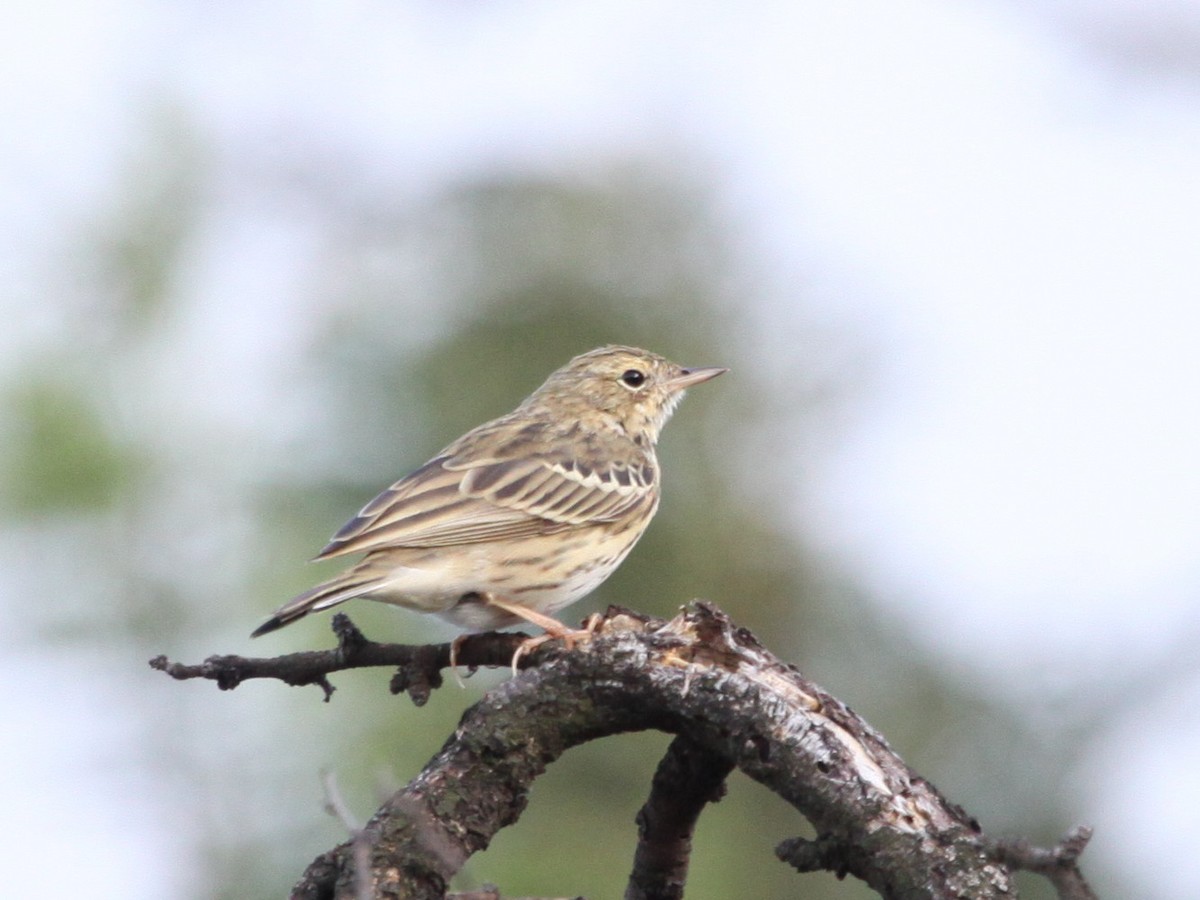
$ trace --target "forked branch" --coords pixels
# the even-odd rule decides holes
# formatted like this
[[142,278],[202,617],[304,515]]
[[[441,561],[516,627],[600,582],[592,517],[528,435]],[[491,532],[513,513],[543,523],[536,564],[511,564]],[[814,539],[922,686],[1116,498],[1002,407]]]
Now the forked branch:
[[[356,837],[315,859],[294,889],[294,898],[352,900],[365,883],[371,897],[445,898],[449,881],[470,855],[485,848],[499,829],[518,820],[533,781],[568,748],[595,738],[651,728],[678,735],[663,761],[639,819],[639,841],[628,898],[665,900],[681,895],[695,819],[734,767],[763,784],[799,810],[816,827],[817,841],[787,840],[776,852],[800,871],[822,868],[856,876],[887,898],[1012,898],[1012,870],[1029,867],[1050,877],[1064,897],[1090,897],[1064,890],[1088,889],[1076,866],[1080,843],[1043,852],[986,838],[975,821],[907,767],[881,736],[846,706],[765,650],[754,637],[709,604],[694,603],[667,623],[611,608],[592,639],[567,652],[549,644],[522,661],[525,671],[489,692],[465,713],[456,731],[417,777],[382,806]],[[407,690],[420,704],[449,662],[449,646],[414,648],[368,642],[341,616],[337,650],[261,661],[218,656],[192,668],[157,658],[151,664],[177,678],[210,678],[226,689],[249,677],[278,677],[290,684],[319,684],[329,691],[328,673],[362,665],[400,665],[392,690]],[[458,659],[468,665],[508,665],[518,635],[480,635],[463,642]]]

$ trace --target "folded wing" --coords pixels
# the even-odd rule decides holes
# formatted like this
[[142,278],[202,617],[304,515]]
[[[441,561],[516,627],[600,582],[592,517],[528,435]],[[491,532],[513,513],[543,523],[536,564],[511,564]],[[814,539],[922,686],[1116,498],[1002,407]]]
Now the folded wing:
[[441,455],[381,493],[335,535],[318,559],[394,546],[419,547],[452,546],[551,533],[572,527],[615,521],[643,505],[655,502],[653,458],[632,465],[618,463],[586,464],[577,460],[532,457],[472,460],[453,455]]

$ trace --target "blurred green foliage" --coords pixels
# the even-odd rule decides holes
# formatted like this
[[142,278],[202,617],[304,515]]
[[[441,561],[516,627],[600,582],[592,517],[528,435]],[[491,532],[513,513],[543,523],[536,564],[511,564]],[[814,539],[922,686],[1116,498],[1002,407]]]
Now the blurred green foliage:
[[13,381],[0,399],[0,416],[6,424],[2,446],[4,479],[0,487],[0,495],[9,514],[18,517],[50,515],[81,515],[110,509],[131,489],[136,477],[136,455],[105,421],[82,387],[57,377],[51,365],[39,365],[38,370]]

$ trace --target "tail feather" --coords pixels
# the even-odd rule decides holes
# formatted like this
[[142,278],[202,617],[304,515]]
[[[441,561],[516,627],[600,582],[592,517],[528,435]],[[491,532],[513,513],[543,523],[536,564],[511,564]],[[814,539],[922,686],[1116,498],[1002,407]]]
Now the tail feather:
[[251,637],[255,638],[279,629],[313,612],[325,609],[370,592],[381,583],[382,579],[375,577],[365,577],[360,573],[353,570],[296,596],[284,604],[265,622],[252,632]]

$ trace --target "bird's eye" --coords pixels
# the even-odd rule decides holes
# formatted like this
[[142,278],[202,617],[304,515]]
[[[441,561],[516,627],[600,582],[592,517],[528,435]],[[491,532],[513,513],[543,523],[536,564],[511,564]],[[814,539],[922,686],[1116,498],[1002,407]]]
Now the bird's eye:
[[638,388],[645,382],[646,376],[644,372],[636,369],[628,369],[621,375],[620,379],[623,384],[631,388]]

